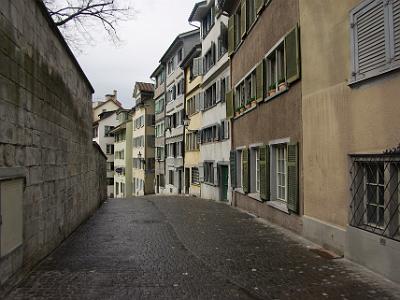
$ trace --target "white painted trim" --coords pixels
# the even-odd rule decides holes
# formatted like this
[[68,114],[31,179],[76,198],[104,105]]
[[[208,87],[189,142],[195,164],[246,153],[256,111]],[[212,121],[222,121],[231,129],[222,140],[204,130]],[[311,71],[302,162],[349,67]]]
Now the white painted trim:
[[254,148],[258,148],[264,146],[264,144],[262,143],[256,143],[254,144],[250,144],[249,147],[250,149]]
[[272,145],[285,144],[289,144],[290,142],[290,137],[285,138],[277,139],[269,141],[269,143],[267,143],[271,146]]

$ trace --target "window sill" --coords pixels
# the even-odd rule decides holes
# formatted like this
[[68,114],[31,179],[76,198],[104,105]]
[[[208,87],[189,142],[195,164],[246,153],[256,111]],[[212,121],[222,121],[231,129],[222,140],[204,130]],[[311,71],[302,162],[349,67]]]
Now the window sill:
[[217,187],[217,185],[213,183],[207,182],[203,182],[203,184],[214,187]]
[[276,201],[270,201],[266,202],[267,205],[279,210],[287,214],[290,214],[287,208],[287,207],[286,203],[280,201],[274,200]]
[[261,198],[259,193],[250,193],[246,195],[251,198],[260,202],[264,202]]
[[362,79],[350,80],[348,84],[348,86],[352,88],[358,86],[362,84],[373,80],[377,78],[378,77],[383,76],[392,72],[400,69],[400,65],[396,65],[398,66],[393,66],[383,71],[377,73],[368,77]]
[[234,119],[237,119],[246,114],[250,112],[255,109],[256,109],[257,105],[258,104],[254,105],[247,109],[245,111],[234,117]]
[[271,96],[267,96],[264,100],[264,102],[267,102],[275,98],[276,98],[285,93],[289,90],[289,87],[286,87],[284,90],[280,91],[279,91],[275,94]]

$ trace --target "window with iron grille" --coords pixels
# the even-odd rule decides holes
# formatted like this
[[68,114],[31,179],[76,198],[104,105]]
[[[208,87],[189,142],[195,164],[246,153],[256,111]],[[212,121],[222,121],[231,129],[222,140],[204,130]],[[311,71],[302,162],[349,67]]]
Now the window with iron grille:
[[400,198],[399,183],[400,185],[400,155],[383,154],[381,155],[353,155],[351,172],[352,180],[351,188],[352,198],[350,207],[351,211],[351,216],[350,225],[382,236],[400,241],[400,234],[399,230],[400,216],[399,212]]
[[199,184],[199,169],[197,167],[193,167],[192,169],[191,167],[191,183],[194,184]]
[[390,1],[384,0],[364,0],[362,3],[352,10],[350,14],[352,50],[352,80],[357,81],[367,79],[400,67],[400,0],[394,0]]

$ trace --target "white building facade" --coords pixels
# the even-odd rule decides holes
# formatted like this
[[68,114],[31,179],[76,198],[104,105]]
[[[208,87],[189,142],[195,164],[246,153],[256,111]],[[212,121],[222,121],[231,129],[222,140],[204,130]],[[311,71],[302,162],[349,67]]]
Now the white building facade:
[[165,129],[165,185],[164,194],[180,194],[184,192],[183,185],[184,187],[184,126],[183,121],[185,116],[184,97],[184,90],[185,84],[183,71],[179,66],[185,56],[192,48],[195,44],[199,43],[199,30],[195,30],[179,34],[159,62],[164,65],[166,71],[166,84]]
[[201,87],[201,95],[200,105],[202,112],[202,118],[200,136],[200,162],[199,169],[201,185],[201,194],[202,198],[225,202],[231,202],[229,172],[229,164],[231,144],[230,137],[230,122],[226,117],[226,105],[225,100],[226,94],[230,89],[230,75],[229,60],[227,52],[228,46],[228,18],[219,12],[215,0],[207,0],[196,4],[189,19],[190,22],[200,22],[200,31],[202,47],[202,56],[194,61],[194,71],[195,75],[203,75],[203,79]]

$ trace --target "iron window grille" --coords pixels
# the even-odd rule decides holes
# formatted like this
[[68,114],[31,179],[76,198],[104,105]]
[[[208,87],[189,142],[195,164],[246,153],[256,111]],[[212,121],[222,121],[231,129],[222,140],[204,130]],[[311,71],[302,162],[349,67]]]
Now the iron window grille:
[[400,217],[399,211],[400,199],[400,193],[399,189],[400,179],[400,153],[388,154],[362,155],[351,155],[352,165],[350,173],[352,178],[351,187],[352,198],[350,206],[350,226],[352,226],[393,240],[400,241],[400,233],[399,229]]

